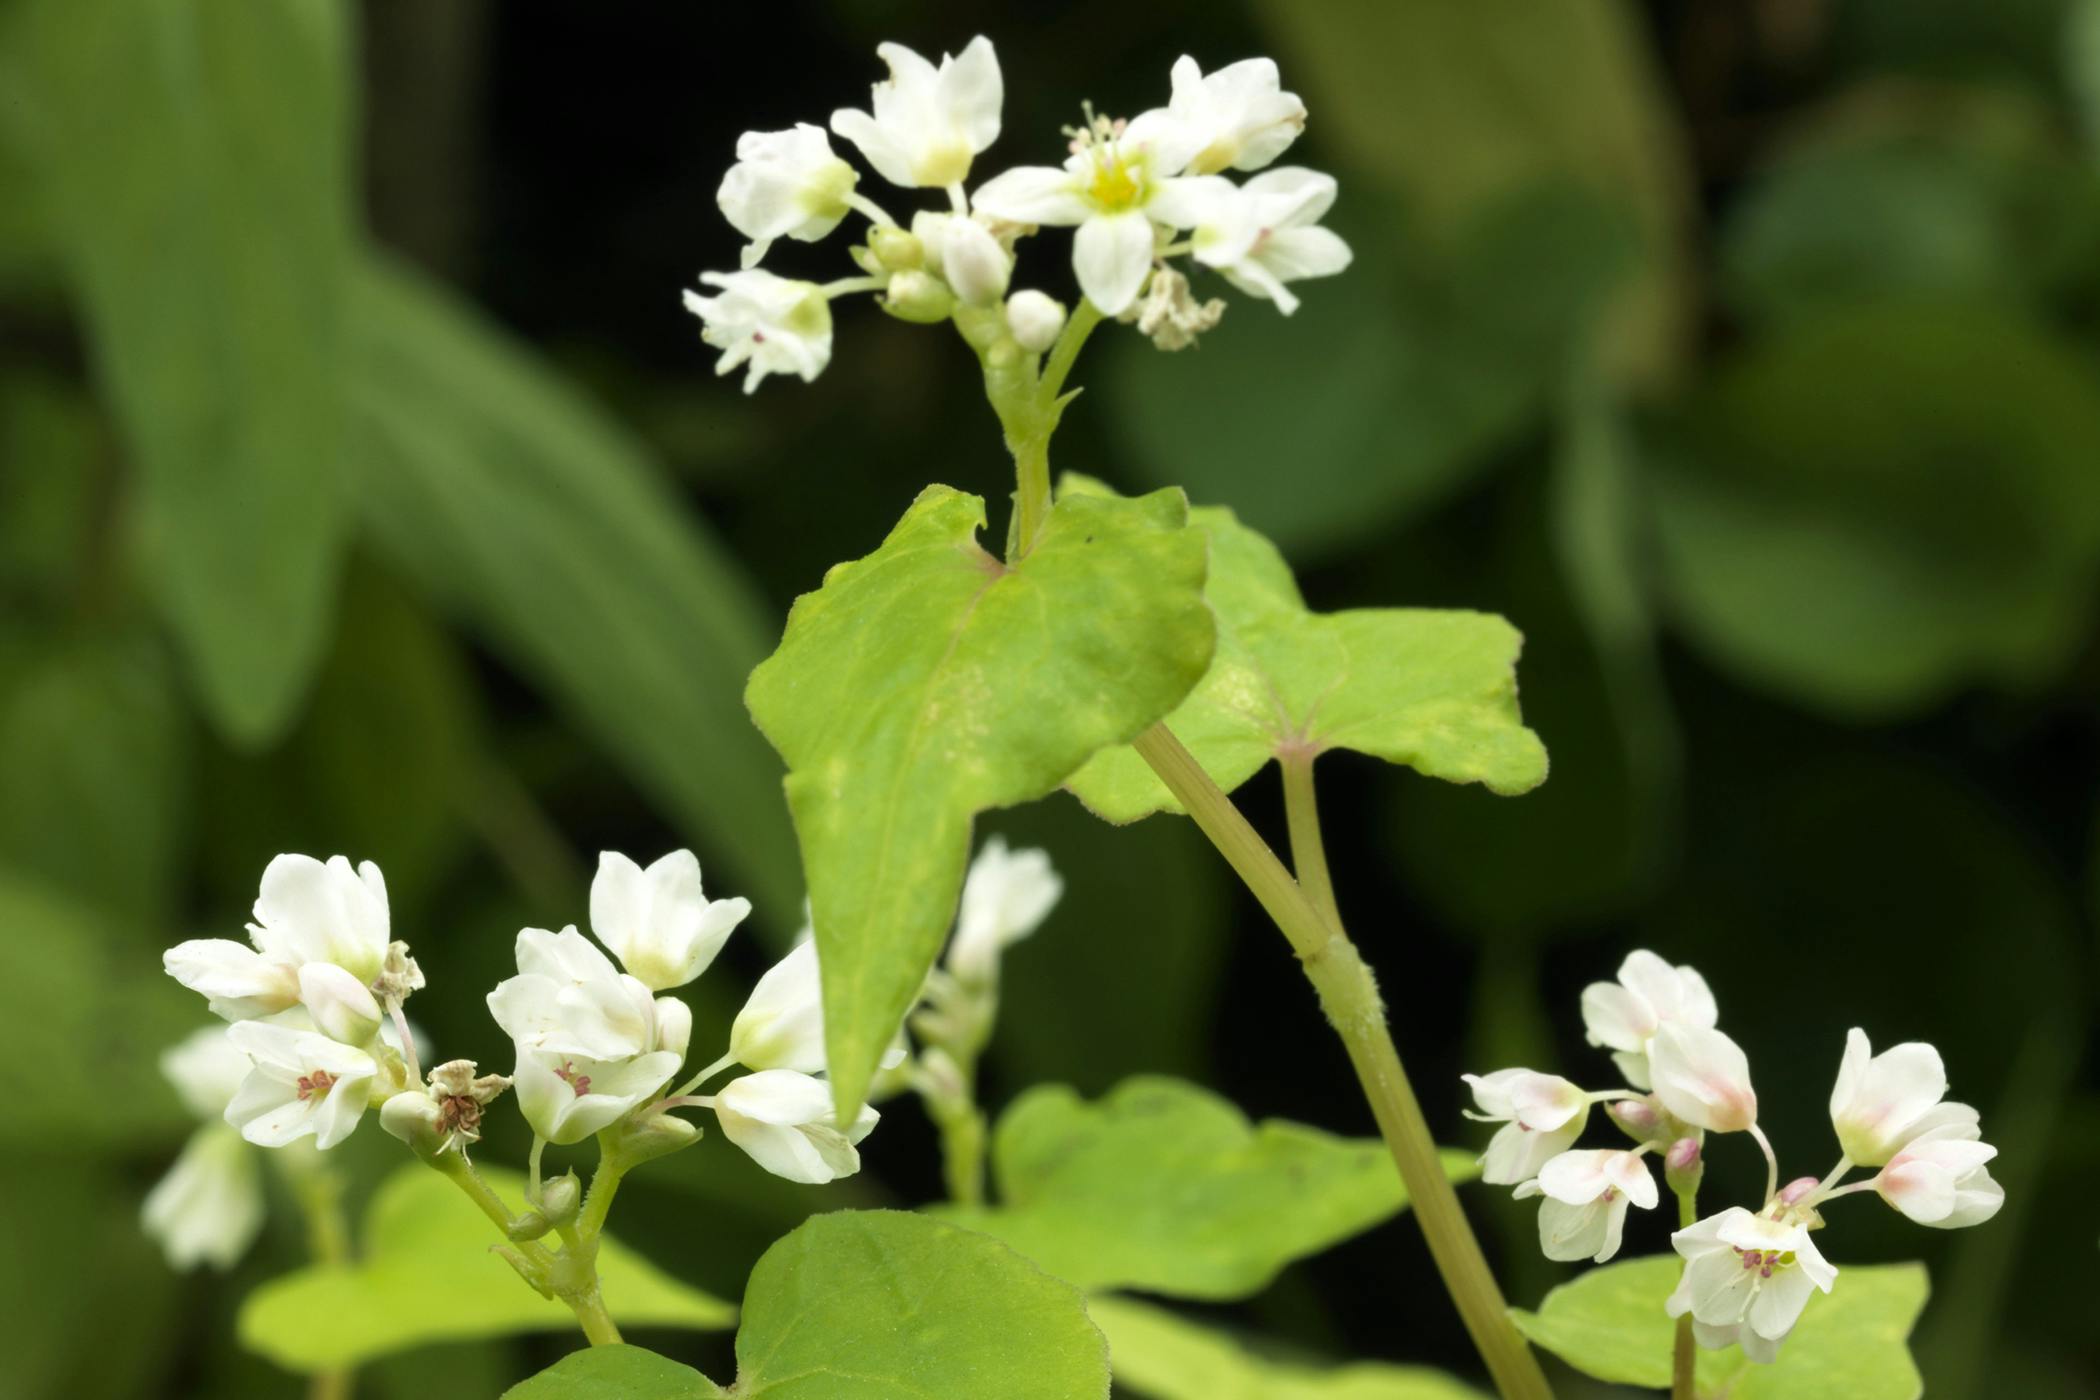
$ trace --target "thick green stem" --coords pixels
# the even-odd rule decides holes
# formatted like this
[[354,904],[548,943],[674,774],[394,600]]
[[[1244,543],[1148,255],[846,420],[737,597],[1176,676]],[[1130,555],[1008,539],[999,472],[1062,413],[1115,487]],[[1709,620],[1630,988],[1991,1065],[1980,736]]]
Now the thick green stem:
[[590,1344],[596,1346],[622,1343],[622,1336],[606,1308],[594,1282],[587,1294],[564,1297],[574,1312]]
[[941,1138],[945,1187],[952,1203],[968,1207],[981,1206],[985,1198],[985,1161],[987,1126],[984,1112],[972,1103],[961,1103],[936,1111]]
[[[1696,1400],[1695,1383],[1697,1350],[1691,1313],[1687,1313],[1678,1318],[1674,1336],[1673,1361],[1672,1400]],[[1679,1229],[1687,1229],[1697,1222],[1696,1189],[1677,1193]]]
[[1248,887],[1292,945],[1348,1053],[1410,1197],[1412,1207],[1446,1287],[1493,1380],[1506,1400],[1550,1400],[1551,1390],[1533,1355],[1509,1318],[1505,1302],[1445,1174],[1434,1141],[1398,1057],[1372,973],[1338,923],[1326,917],[1195,759],[1164,725],[1154,725],[1134,745]]

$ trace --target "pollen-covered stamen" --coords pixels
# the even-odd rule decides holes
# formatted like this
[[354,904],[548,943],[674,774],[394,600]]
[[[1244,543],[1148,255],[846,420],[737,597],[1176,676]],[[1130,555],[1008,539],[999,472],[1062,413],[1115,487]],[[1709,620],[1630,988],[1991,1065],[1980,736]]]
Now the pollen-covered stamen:
[[579,1074],[575,1072],[572,1062],[565,1060],[561,1066],[555,1071],[558,1077],[571,1084],[576,1096],[581,1097],[589,1093],[591,1078],[588,1074]]
[[1738,1245],[1734,1249],[1740,1258],[1744,1269],[1756,1271],[1760,1279],[1771,1279],[1776,1271],[1790,1267],[1798,1260],[1795,1251],[1760,1250],[1745,1250]]
[[336,1082],[336,1077],[325,1070],[316,1069],[309,1074],[299,1076],[296,1082],[298,1100],[304,1102],[325,1096]]

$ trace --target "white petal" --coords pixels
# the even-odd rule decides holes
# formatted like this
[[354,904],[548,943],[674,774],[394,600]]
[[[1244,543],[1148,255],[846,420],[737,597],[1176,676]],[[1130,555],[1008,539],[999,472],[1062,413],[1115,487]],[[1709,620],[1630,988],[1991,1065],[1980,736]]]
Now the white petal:
[[1082,290],[1109,318],[1118,315],[1134,301],[1152,265],[1155,243],[1151,221],[1142,213],[1129,212],[1121,214],[1089,217],[1080,227],[1074,239],[1074,267]]
[[308,963],[298,970],[300,1000],[321,1033],[347,1045],[365,1045],[377,1034],[383,1011],[367,986],[344,968],[328,963]]
[[1649,1055],[1656,1094],[1666,1109],[1688,1123],[1718,1132],[1742,1131],[1756,1122],[1757,1102],[1744,1053],[1728,1036],[1716,1030],[1665,1022],[1652,1040]]
[[141,1214],[142,1227],[160,1243],[172,1267],[181,1270],[206,1262],[221,1270],[230,1267],[247,1249],[260,1229],[265,1212],[257,1158],[238,1133],[219,1123],[195,1132],[172,1167],[145,1198]]
[[833,113],[830,124],[833,132],[854,144],[869,163],[886,180],[901,187],[913,187],[915,183],[910,154],[873,115],[863,110],[841,109]]
[[211,1011],[229,1020],[241,1020],[273,1014],[294,1005],[298,998],[296,968],[229,939],[188,940],[163,953],[164,969],[181,984],[207,997]]
[[939,77],[939,94],[949,120],[962,131],[973,153],[981,153],[995,141],[1000,133],[1003,98],[1003,78],[991,40],[981,35],[973,38],[958,57],[943,62]]
[[1079,225],[1094,214],[1093,208],[1082,194],[1077,180],[1069,171],[1054,167],[1024,166],[1008,170],[982,185],[971,198],[971,207],[978,212],[1017,223],[1056,226]]
[[1587,986],[1581,996],[1581,1010],[1590,1043],[1620,1051],[1637,1053],[1644,1050],[1658,1023],[1653,1008],[1642,998],[1619,984],[1599,982]]
[[826,1065],[820,967],[814,938],[805,937],[790,953],[762,976],[732,1026],[730,1050],[740,1063],[757,1070],[784,1069],[810,1074],[821,1073]]
[[159,1063],[163,1074],[193,1114],[207,1121],[219,1119],[250,1068],[250,1058],[231,1041],[224,1026],[214,1024],[201,1028],[162,1053]]

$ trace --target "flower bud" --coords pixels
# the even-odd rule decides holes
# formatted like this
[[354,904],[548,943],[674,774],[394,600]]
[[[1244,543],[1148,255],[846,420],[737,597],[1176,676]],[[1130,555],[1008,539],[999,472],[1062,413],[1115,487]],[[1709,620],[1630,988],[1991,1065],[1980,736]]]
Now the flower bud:
[[955,300],[947,285],[924,270],[907,270],[896,273],[891,279],[880,303],[885,311],[903,321],[918,324],[935,324],[947,319],[954,309]]
[[1664,1162],[1666,1180],[1672,1191],[1680,1196],[1696,1193],[1704,1174],[1703,1154],[1700,1142],[1696,1139],[1687,1137],[1678,1140],[1669,1147]]
[[383,1011],[369,989],[353,974],[332,963],[305,963],[298,971],[300,998],[319,1032],[345,1045],[367,1046],[378,1032]]
[[630,1166],[689,1147],[700,1140],[704,1131],[697,1125],[670,1112],[658,1111],[631,1117],[618,1127],[619,1135],[615,1149],[623,1162]]
[[1638,1144],[1655,1141],[1661,1122],[1661,1116],[1653,1104],[1645,1099],[1611,1101],[1606,1108],[1607,1115]]
[[1062,330],[1068,314],[1064,305],[1041,291],[1027,289],[1013,294],[1006,303],[1006,316],[1009,329],[1016,342],[1031,353],[1041,353],[1050,349]]
[[926,251],[923,241],[907,229],[893,226],[879,226],[871,230],[868,240],[868,249],[878,267],[883,270],[894,272],[922,269],[925,263]]
[[538,1209],[554,1228],[564,1226],[575,1220],[581,1201],[581,1184],[574,1172],[570,1171],[561,1177],[543,1182]]
[[984,225],[973,219],[955,218],[948,224],[941,241],[941,270],[957,296],[967,304],[990,305],[1004,296],[1012,273],[1012,258]]
[[1791,1181],[1781,1188],[1778,1198],[1782,1204],[1789,1206],[1797,1205],[1817,1190],[1821,1183],[1818,1177],[1805,1176]]
[[431,1158],[443,1151],[450,1137],[443,1125],[443,1109],[433,1097],[420,1091],[410,1090],[389,1096],[380,1111],[380,1123],[386,1132],[407,1144],[420,1157]]

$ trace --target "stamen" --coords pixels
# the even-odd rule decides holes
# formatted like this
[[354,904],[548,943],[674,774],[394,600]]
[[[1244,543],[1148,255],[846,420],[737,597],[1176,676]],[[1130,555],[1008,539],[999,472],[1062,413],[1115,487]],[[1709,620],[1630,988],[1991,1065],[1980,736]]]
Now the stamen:
[[327,1071],[317,1069],[309,1075],[302,1075],[297,1080],[297,1098],[303,1102],[318,1097],[325,1096],[335,1083],[335,1077]]
[[587,1094],[590,1089],[591,1077],[587,1074],[576,1074],[572,1062],[566,1060],[556,1071],[558,1077],[571,1084],[576,1096],[581,1097]]

